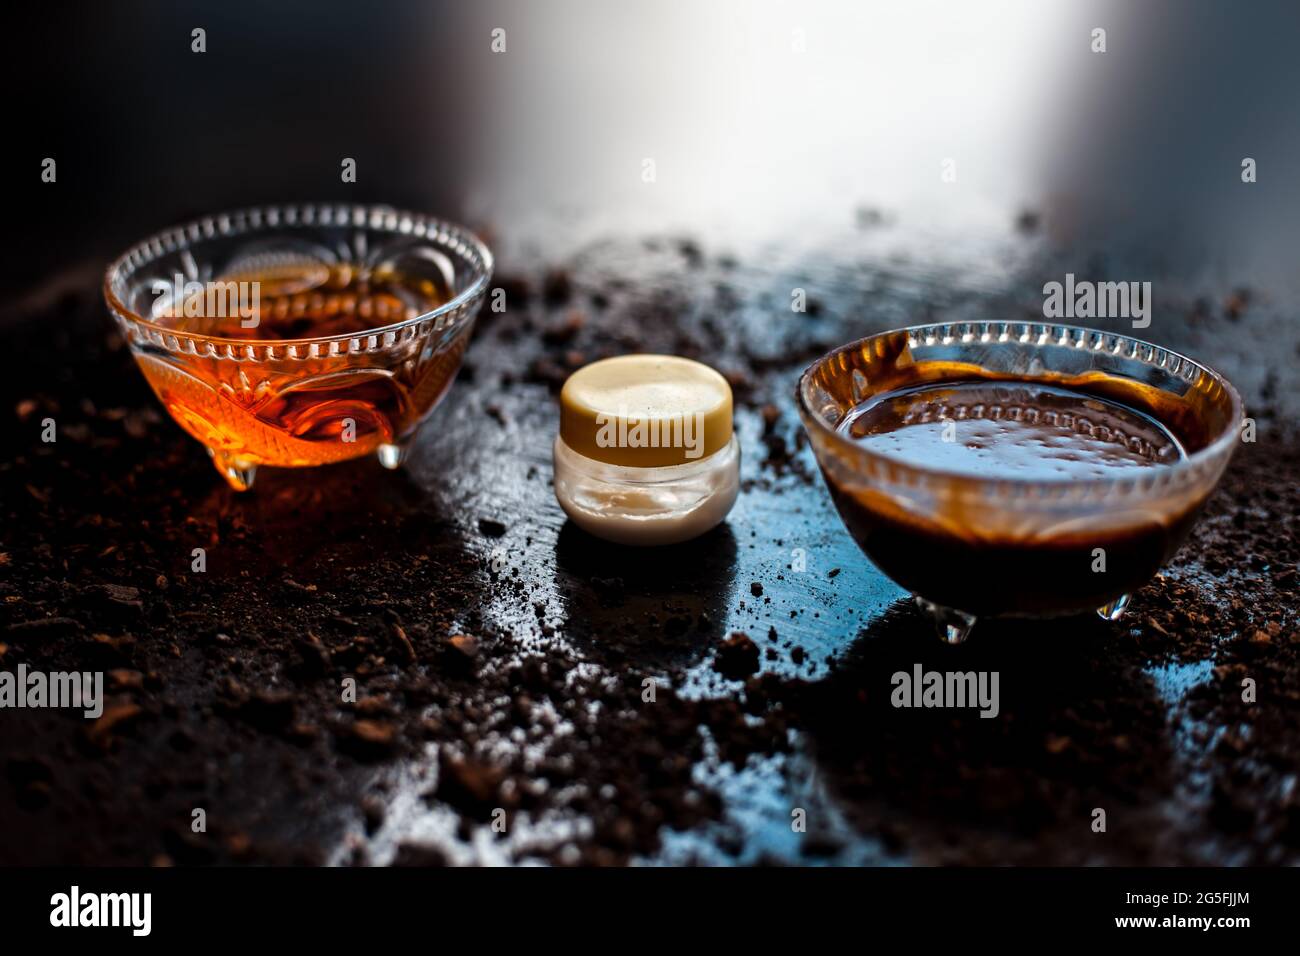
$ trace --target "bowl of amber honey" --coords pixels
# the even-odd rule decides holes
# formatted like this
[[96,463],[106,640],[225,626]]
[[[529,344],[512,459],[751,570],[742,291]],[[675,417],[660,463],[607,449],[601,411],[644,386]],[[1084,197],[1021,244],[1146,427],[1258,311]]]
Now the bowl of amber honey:
[[1094,611],[1109,621],[1120,617],[1134,591],[1149,581],[1180,547],[1236,448],[1243,419],[1240,396],[1220,374],[1184,355],[1120,334],[1067,325],[1005,322],[924,325],[877,334],[838,348],[807,368],[796,387],[801,418],[837,510],[864,553],[883,573],[909,592],[948,642],[962,642],[980,618],[1057,616]]
[[210,216],[162,232],[133,246],[106,269],[104,297],[146,379],[178,425],[205,446],[218,470],[237,491],[249,489],[259,466],[300,467],[321,465],[374,454],[385,468],[399,468],[419,429],[448,390],[458,370],[491,275],[493,258],[484,244],[467,230],[445,221],[384,206],[303,204],[253,208]]

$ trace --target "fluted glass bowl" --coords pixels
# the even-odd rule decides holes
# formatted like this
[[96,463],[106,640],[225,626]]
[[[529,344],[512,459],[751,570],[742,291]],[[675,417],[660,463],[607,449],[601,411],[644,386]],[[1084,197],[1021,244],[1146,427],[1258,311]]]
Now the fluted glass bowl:
[[147,380],[177,423],[207,448],[217,468],[237,491],[250,487],[258,466],[304,467],[375,454],[386,468],[399,467],[420,425],[445,394],[457,372],[492,271],[492,256],[482,242],[463,228],[431,217],[380,206],[305,204],[253,208],[210,216],[160,233],[135,245],[107,268],[104,296]]
[[[797,402],[811,445],[842,519],[866,555],[890,578],[911,592],[949,642],[962,641],[980,616],[1043,617],[1094,610],[1109,620],[1120,616],[1132,591],[1148,581],[1179,547],[1223,471],[1239,439],[1243,408],[1234,387],[1210,368],[1172,351],[1119,334],[1056,324],[993,322],[928,325],[880,333],[836,349],[806,369],[797,386]],[[1046,480],[996,479],[945,470],[939,454],[908,458],[868,448],[841,433],[841,427],[852,410],[905,384],[993,381],[1068,388],[1150,413],[1180,439],[1187,457],[1097,478]],[[991,413],[981,406],[950,410],[954,419]],[[1037,409],[1023,407],[1016,414],[1047,416]]]

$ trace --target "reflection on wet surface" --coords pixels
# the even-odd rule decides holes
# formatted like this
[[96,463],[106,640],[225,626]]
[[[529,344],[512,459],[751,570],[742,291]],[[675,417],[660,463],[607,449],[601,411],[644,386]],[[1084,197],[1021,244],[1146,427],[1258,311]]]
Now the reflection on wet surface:
[[[46,515],[7,543],[29,582],[8,612],[16,623],[61,613],[71,635],[32,651],[54,663],[93,658],[158,679],[120,696],[144,710],[104,758],[106,780],[145,781],[145,803],[129,800],[133,784],[104,788],[104,817],[130,835],[201,797],[224,807],[231,821],[215,850],[170,825],[161,849],[177,860],[298,859],[344,862],[664,861],[929,862],[1152,862],[1284,859],[1283,821],[1246,836],[1244,797],[1228,776],[1273,736],[1245,729],[1230,700],[1246,662],[1232,600],[1272,594],[1271,573],[1205,565],[1196,549],[1233,526],[1262,541],[1284,489],[1246,491],[1244,519],[1219,504],[1172,570],[1134,597],[1136,617],[1113,626],[1081,619],[981,626],[967,647],[942,647],[904,592],[868,564],[839,521],[796,422],[792,387],[803,366],[833,346],[881,328],[931,320],[1029,316],[1050,263],[1038,241],[1012,232],[926,257],[926,240],[878,224],[805,249],[704,248],[684,238],[592,240],[560,268],[505,245],[500,281],[525,288],[517,311],[482,317],[457,384],[419,437],[405,472],[389,473],[368,459],[307,471],[265,469],[253,494],[236,496],[218,482],[199,448],[159,417],[133,439],[115,417],[87,415],[86,439],[28,452],[6,472],[7,501],[30,501]],[[742,494],[727,523],[699,540],[666,550],[626,550],[593,540],[565,521],[551,490],[550,446],[558,418],[552,394],[571,366],[633,348],[704,358],[732,379],[742,451]],[[999,672],[999,719],[971,712],[890,707],[890,675],[916,666]],[[1232,379],[1243,367],[1221,343],[1238,337],[1209,321],[1153,325],[1154,337],[1213,360]],[[1240,381],[1266,425],[1289,405],[1291,369],[1273,356]],[[96,410],[153,401],[142,386],[127,397],[111,366],[78,381]],[[113,580],[138,588],[140,609],[85,597]],[[1078,840],[1096,806],[1110,807],[1112,841]],[[1252,761],[1266,793],[1287,773]],[[809,290],[810,313],[789,312],[793,286]],[[356,678],[361,706],[339,700],[342,677]],[[60,527],[60,547],[40,549],[38,527]],[[739,631],[753,643],[726,662],[723,647]],[[491,830],[491,810],[508,808],[509,834]],[[187,571],[194,547],[206,549],[204,576]],[[1284,319],[1268,312],[1254,321],[1280,335]],[[76,859],[78,850],[16,847]],[[656,682],[658,702],[642,700],[646,679]],[[806,830],[791,829],[794,810],[805,811]]]

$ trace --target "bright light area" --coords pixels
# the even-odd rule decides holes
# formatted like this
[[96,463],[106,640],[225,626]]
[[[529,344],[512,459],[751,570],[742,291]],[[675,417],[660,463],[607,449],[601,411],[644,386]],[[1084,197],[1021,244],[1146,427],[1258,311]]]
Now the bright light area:
[[[1033,171],[1041,156],[1042,102],[1055,46],[1062,42],[1061,7],[1039,2],[968,3],[760,2],[666,2],[636,6],[573,0],[559,4],[490,6],[484,14],[508,28],[509,46],[494,95],[494,163],[502,163],[507,192],[493,197],[493,205],[535,207],[539,196],[647,226],[670,223],[706,229],[721,223],[778,227],[830,216],[849,222],[858,206],[936,219],[997,217],[1004,224],[1010,210],[1039,196]],[[545,151],[522,155],[507,144],[531,143]],[[956,182],[942,180],[947,159]]]

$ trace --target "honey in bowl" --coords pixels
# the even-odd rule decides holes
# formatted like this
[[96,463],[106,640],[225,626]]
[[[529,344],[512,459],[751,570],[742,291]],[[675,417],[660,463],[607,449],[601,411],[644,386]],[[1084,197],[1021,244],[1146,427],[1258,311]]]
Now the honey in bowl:
[[[464,341],[416,370],[393,370],[325,349],[280,369],[266,364],[254,370],[226,358],[190,356],[181,364],[168,355],[138,355],[140,367],[167,409],[182,426],[207,447],[230,455],[244,467],[260,465],[311,466],[366,455],[406,434],[445,391],[460,364]],[[244,283],[259,290],[249,316],[228,308],[213,316],[189,297],[162,303],[153,321],[164,328],[225,339],[294,340],[350,335],[412,319],[447,302],[447,295],[432,279],[387,269],[370,270],[353,263],[303,262],[268,268],[241,269],[218,276],[215,283]]]
[[1095,609],[1109,619],[1121,612],[1131,592],[1147,582],[1178,548],[1231,454],[1241,407],[1232,388],[1203,366],[1136,340],[1074,327],[992,323],[982,325],[925,327],[883,334],[835,351],[808,370],[798,388],[801,412],[836,507],[860,547],[885,574],[912,592],[949,640],[962,640],[980,616],[1047,616]]
[[219,471],[235,489],[248,489],[259,466],[310,467],[374,453],[384,467],[399,467],[417,431],[455,379],[491,273],[492,255],[476,237],[452,223],[383,206],[309,204],[253,208],[212,216],[162,232],[134,246],[107,269],[104,296],[149,384],[181,427],[205,445]]

